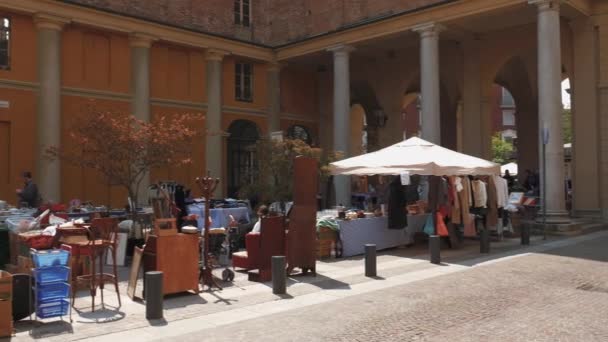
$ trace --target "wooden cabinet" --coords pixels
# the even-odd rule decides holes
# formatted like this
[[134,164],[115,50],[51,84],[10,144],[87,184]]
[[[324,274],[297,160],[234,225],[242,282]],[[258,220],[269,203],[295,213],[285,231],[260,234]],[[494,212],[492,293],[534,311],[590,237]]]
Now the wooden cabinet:
[[144,248],[143,256],[144,272],[151,271],[159,271],[163,272],[163,291],[165,295],[189,291],[199,292],[199,263],[200,257],[199,238],[199,234],[180,234],[182,233],[170,236],[159,236],[151,235],[148,239]]

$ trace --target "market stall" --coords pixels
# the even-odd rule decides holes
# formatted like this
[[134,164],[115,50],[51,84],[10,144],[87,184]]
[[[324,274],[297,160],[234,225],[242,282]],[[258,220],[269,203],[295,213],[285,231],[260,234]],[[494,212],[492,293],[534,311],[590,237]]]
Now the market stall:
[[364,243],[376,243],[378,249],[382,249],[410,243],[414,233],[423,231],[428,234],[437,234],[446,236],[448,230],[444,224],[448,222],[463,227],[465,235],[471,233],[469,228],[473,227],[472,221],[476,215],[483,216],[485,225],[494,227],[499,206],[506,202],[506,191],[500,176],[500,165],[478,158],[453,151],[418,138],[414,137],[378,151],[332,163],[332,175],[379,175],[388,177],[389,202],[382,218],[362,219],[351,216],[346,220],[339,220],[341,242],[344,249],[344,256],[362,253]]

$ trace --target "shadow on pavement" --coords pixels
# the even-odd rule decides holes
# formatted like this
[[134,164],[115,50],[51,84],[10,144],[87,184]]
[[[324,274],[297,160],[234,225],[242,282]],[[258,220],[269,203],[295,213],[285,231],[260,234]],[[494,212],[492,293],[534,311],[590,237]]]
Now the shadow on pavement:
[[608,251],[607,247],[608,243],[608,236],[603,236],[595,239],[584,241],[578,244],[577,248],[567,247],[561,247],[541,252],[544,254],[572,258],[586,259],[587,260],[601,262],[608,262]]

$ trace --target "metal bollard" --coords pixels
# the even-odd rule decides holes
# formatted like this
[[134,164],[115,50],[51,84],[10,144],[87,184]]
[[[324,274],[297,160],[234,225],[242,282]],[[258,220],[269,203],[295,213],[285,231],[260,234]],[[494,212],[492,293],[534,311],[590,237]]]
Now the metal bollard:
[[145,273],[145,287],[146,315],[146,319],[163,319],[163,273],[159,271],[151,271]]
[[377,276],[376,253],[376,245],[374,244],[366,244],[365,247],[365,276],[368,277],[375,277]]
[[490,246],[489,231],[486,229],[484,229],[480,231],[480,253],[490,253]]
[[441,240],[440,236],[436,235],[431,235],[429,238],[429,244],[430,262],[434,264],[440,264],[441,262],[440,249]]
[[286,260],[285,256],[272,256],[272,274],[273,294],[286,294]]
[[529,226],[524,224],[521,228],[521,245],[529,245],[530,243],[530,228]]

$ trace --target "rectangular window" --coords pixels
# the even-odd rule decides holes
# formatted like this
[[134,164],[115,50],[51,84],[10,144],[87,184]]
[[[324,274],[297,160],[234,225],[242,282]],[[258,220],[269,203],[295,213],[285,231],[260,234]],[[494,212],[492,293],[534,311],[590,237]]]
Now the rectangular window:
[[6,70],[10,69],[10,19],[5,17],[0,17],[0,69]]
[[251,21],[251,11],[250,0],[234,0],[234,20],[236,25],[241,25],[245,27],[250,27]]
[[248,63],[235,63],[235,96],[236,100],[240,101],[253,102],[253,65]]
[[503,122],[503,126],[515,126],[515,115],[514,110],[510,109],[504,109],[503,111],[502,109]]

